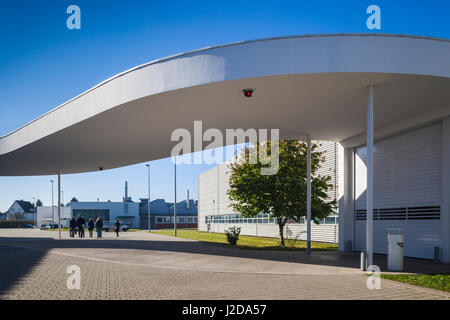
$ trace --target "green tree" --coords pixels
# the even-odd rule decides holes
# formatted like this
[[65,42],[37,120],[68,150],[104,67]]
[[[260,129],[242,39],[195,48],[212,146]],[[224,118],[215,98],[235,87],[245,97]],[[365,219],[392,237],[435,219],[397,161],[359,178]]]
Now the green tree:
[[43,204],[41,200],[39,198],[36,202],[36,207],[40,207],[44,205]]
[[78,199],[75,197],[73,197],[70,202],[70,203],[73,202],[78,202]]
[[[302,217],[306,216],[306,205],[307,183],[306,178],[307,146],[305,141],[287,140],[280,140],[279,145],[279,167],[277,173],[273,175],[261,175],[261,168],[268,167],[262,163],[267,163],[260,156],[255,164],[251,164],[249,158],[252,152],[257,152],[259,147],[267,147],[269,157],[271,153],[271,142],[269,141],[259,146],[246,147],[238,159],[229,166],[230,173],[228,197],[233,202],[230,206],[244,217],[254,217],[261,213],[269,213],[271,219],[275,219],[279,227],[280,246],[285,248],[284,233],[284,226],[290,219],[298,223]],[[313,143],[311,147],[311,216],[315,223],[328,216],[336,207],[336,200],[330,200],[326,193],[333,188],[330,176],[323,176],[315,174],[325,160],[324,153],[317,150],[318,145]]]

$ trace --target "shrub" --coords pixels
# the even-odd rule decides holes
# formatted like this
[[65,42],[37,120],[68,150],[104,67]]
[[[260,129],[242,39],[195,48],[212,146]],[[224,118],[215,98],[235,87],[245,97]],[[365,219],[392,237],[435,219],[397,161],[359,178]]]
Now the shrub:
[[26,224],[30,224],[34,225],[34,221],[32,220],[0,220],[0,228],[18,228],[22,225]]
[[290,228],[286,225],[285,228],[286,232],[285,241],[286,244],[284,245],[288,248],[294,248],[296,243],[300,240],[301,233],[302,234],[307,232],[305,231],[300,231],[299,233],[295,234],[294,234]]
[[233,226],[225,230],[225,235],[226,233],[228,243],[231,245],[236,245],[239,238],[239,236],[241,229],[240,227]]

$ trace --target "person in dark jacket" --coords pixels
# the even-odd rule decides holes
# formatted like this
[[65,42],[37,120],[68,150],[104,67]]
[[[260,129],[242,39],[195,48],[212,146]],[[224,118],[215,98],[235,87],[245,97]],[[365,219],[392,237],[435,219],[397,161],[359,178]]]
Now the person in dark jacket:
[[74,237],[76,225],[76,221],[74,217],[73,216],[69,223],[69,231],[70,237]]
[[83,238],[84,236],[84,230],[86,223],[82,215],[79,215],[77,220],[77,224],[79,231],[79,238]]
[[88,225],[89,235],[91,239],[93,236],[94,223],[93,218],[90,218],[88,222]]
[[102,238],[102,232],[103,222],[101,217],[98,217],[95,224],[96,226],[97,235],[97,239]]
[[114,229],[116,233],[116,237],[119,237],[120,225],[119,220],[116,220],[114,225]]

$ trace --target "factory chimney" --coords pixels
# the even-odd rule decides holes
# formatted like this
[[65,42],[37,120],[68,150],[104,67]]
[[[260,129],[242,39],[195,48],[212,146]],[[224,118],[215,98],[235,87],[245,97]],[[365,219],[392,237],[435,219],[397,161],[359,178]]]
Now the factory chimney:
[[186,207],[189,211],[189,189],[187,189],[186,198]]
[[127,214],[128,214],[128,204],[129,200],[128,195],[128,183],[129,182],[125,181],[125,188],[124,205],[124,213]]

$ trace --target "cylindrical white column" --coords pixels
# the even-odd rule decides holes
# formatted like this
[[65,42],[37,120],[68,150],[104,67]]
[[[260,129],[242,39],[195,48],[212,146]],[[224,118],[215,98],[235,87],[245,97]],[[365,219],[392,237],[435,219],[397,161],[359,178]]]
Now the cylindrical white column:
[[51,180],[50,181],[52,185],[52,228],[50,229],[54,229],[55,218],[54,215],[54,182],[55,181]]
[[367,131],[366,135],[367,141],[367,176],[366,205],[366,241],[367,263],[367,268],[373,264],[373,86],[369,86],[368,89],[367,117]]
[[150,166],[149,164],[145,165],[148,167],[148,230],[150,233],[151,229],[151,224],[150,203]]

